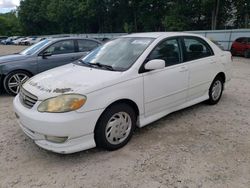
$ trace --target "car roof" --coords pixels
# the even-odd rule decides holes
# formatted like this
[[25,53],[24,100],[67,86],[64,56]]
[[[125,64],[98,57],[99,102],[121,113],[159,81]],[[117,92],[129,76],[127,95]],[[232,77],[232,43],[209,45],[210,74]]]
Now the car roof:
[[139,37],[154,38],[167,37],[182,36],[200,36],[200,35],[188,33],[182,32],[147,32],[143,33],[135,33],[123,36],[121,37]]
[[49,40],[54,41],[66,40],[71,39],[78,39],[89,40],[94,41],[100,43],[102,43],[98,40],[90,38],[78,37],[58,37],[56,38],[48,38]]

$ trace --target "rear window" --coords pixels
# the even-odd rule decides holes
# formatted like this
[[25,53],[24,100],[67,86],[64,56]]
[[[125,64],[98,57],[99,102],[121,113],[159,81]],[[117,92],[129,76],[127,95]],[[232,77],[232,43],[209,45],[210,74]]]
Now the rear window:
[[238,42],[242,42],[242,38],[239,38],[234,41]]
[[77,40],[78,42],[78,47],[80,52],[86,52],[91,51],[100,45],[97,43],[97,42],[89,40]]
[[236,42],[242,43],[242,42],[246,41],[246,38],[239,38],[235,40],[237,41]]

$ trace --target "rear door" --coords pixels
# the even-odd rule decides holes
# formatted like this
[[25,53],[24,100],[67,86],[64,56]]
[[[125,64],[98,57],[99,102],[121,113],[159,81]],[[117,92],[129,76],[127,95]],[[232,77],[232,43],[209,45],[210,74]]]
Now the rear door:
[[98,47],[99,46],[101,45],[98,42],[86,39],[78,39],[76,40],[77,42],[77,50],[79,53],[78,57],[80,58],[81,57],[85,56],[94,49]]
[[217,72],[217,68],[216,59],[214,53],[212,49],[206,41],[198,37],[188,36],[187,37],[183,37],[182,42],[182,46],[184,54],[184,61],[185,63],[188,67],[189,73],[188,96],[187,101],[190,101],[203,96],[208,93],[208,89]]
[[[79,58],[79,54],[76,49],[76,45],[74,40],[70,39],[66,40],[64,40],[56,42],[52,44],[42,52],[40,54],[38,57],[38,72],[42,72],[53,68],[67,64],[72,62],[78,59]],[[43,53],[47,53],[52,54],[49,56],[42,56]]]

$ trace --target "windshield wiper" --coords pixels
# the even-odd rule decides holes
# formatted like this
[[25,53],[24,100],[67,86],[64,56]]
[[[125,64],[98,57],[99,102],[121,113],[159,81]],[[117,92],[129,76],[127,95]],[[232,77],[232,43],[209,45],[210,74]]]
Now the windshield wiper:
[[80,59],[78,61],[85,65],[90,66],[88,67],[93,67],[91,63],[86,62]]
[[104,68],[108,70],[115,71],[113,67],[109,65],[99,63],[99,62],[95,63],[92,65],[97,65],[99,67]]
[[80,59],[81,60],[77,60],[87,66],[92,67],[98,67],[113,71],[116,71],[112,66],[99,63],[100,62],[94,63],[92,63],[86,62]]

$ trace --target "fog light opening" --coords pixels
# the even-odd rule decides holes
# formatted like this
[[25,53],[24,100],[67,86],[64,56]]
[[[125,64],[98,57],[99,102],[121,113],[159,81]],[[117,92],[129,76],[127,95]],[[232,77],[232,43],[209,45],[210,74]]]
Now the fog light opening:
[[68,138],[69,137],[61,137],[53,136],[45,135],[45,139],[48,141],[56,143],[61,143],[65,142]]

